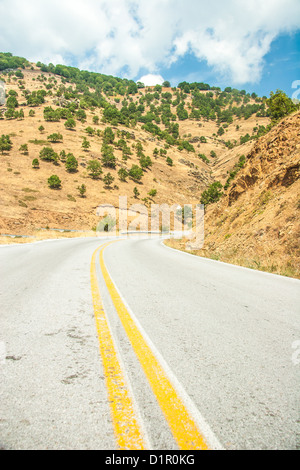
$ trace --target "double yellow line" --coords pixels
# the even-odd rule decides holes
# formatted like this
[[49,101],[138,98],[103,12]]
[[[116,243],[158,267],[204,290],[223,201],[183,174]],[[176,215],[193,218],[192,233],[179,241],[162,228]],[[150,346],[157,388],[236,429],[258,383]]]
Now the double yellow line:
[[96,250],[93,255],[91,269],[91,279],[94,308],[100,348],[114,429],[118,444],[120,449],[147,449],[147,443],[135,411],[133,401],[124,376],[118,357],[115,345],[103,307],[99,290],[96,271],[96,256],[100,250],[100,267],[108,291],[126,333],[168,424],[180,450],[209,450],[207,441],[201,432],[195,420],[191,415],[167,374],[151,349],[129,311],[126,307],[111,278],[104,262],[103,253],[105,249],[112,241]]

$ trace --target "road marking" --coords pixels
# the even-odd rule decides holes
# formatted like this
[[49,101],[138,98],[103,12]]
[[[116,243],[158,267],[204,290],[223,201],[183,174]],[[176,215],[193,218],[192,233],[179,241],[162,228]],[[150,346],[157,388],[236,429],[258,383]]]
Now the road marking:
[[147,447],[145,439],[135,411],[130,391],[119,361],[117,352],[105,312],[104,311],[99,290],[96,269],[96,256],[101,247],[93,253],[91,265],[91,282],[92,294],[96,324],[99,341],[99,345],[103,366],[110,407],[114,430],[118,445],[121,450],[145,450]]
[[123,326],[153,391],[176,441],[180,449],[185,450],[209,450],[208,442],[199,429],[194,419],[185,405],[183,400],[169,378],[161,364],[149,346],[140,330],[127,309],[110,276],[105,265],[103,253],[107,245],[100,249],[100,267],[109,293]]

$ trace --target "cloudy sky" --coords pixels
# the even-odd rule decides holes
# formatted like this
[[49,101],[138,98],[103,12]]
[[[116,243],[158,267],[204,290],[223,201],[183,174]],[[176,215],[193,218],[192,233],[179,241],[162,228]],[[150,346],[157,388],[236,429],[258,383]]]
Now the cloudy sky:
[[291,96],[294,91],[292,87],[294,82],[300,79],[300,0],[95,0],[0,0],[0,51],[22,56],[30,60],[47,63],[72,65],[84,69],[142,81],[146,84],[155,84],[167,79],[174,87],[181,81],[202,81],[221,87],[232,86],[263,95],[280,88]]

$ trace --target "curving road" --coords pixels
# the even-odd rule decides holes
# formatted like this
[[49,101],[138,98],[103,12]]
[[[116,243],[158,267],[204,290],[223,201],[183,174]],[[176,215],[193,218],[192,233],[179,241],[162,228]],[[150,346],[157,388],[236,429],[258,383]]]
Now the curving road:
[[131,443],[123,440],[124,435],[132,435],[131,441],[139,448],[172,450],[180,448],[241,449],[298,449],[297,424],[299,417],[300,281],[254,271],[188,255],[163,246],[161,240],[132,239],[117,241],[100,250],[105,241],[94,239],[72,239],[4,247],[0,248],[0,448],[11,449],[107,449],[130,448]]

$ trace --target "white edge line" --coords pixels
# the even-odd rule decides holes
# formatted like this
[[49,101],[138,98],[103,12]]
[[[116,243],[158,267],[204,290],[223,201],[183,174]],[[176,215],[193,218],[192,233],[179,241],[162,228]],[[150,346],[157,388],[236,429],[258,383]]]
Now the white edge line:
[[286,276],[281,275],[267,272],[254,269],[248,268],[244,266],[238,265],[233,264],[218,260],[213,260],[213,259],[202,256],[195,255],[172,247],[167,246],[164,242],[165,241],[160,241],[160,245],[167,249],[171,250],[175,252],[183,254],[189,256],[194,258],[192,259],[198,259],[212,264],[219,263],[223,265],[238,269],[245,270],[248,272],[254,273],[258,273],[262,275],[283,279],[290,281],[295,281],[293,282],[299,283],[300,282],[297,278],[293,278]]
[[184,388],[170,368],[149,337],[136,317],[116,285],[108,269],[106,263],[105,265],[110,277],[121,299],[144,338],[147,344],[166,373],[166,374],[189,412],[195,421],[200,431],[204,436],[212,450],[225,450],[201,414],[199,410]]

